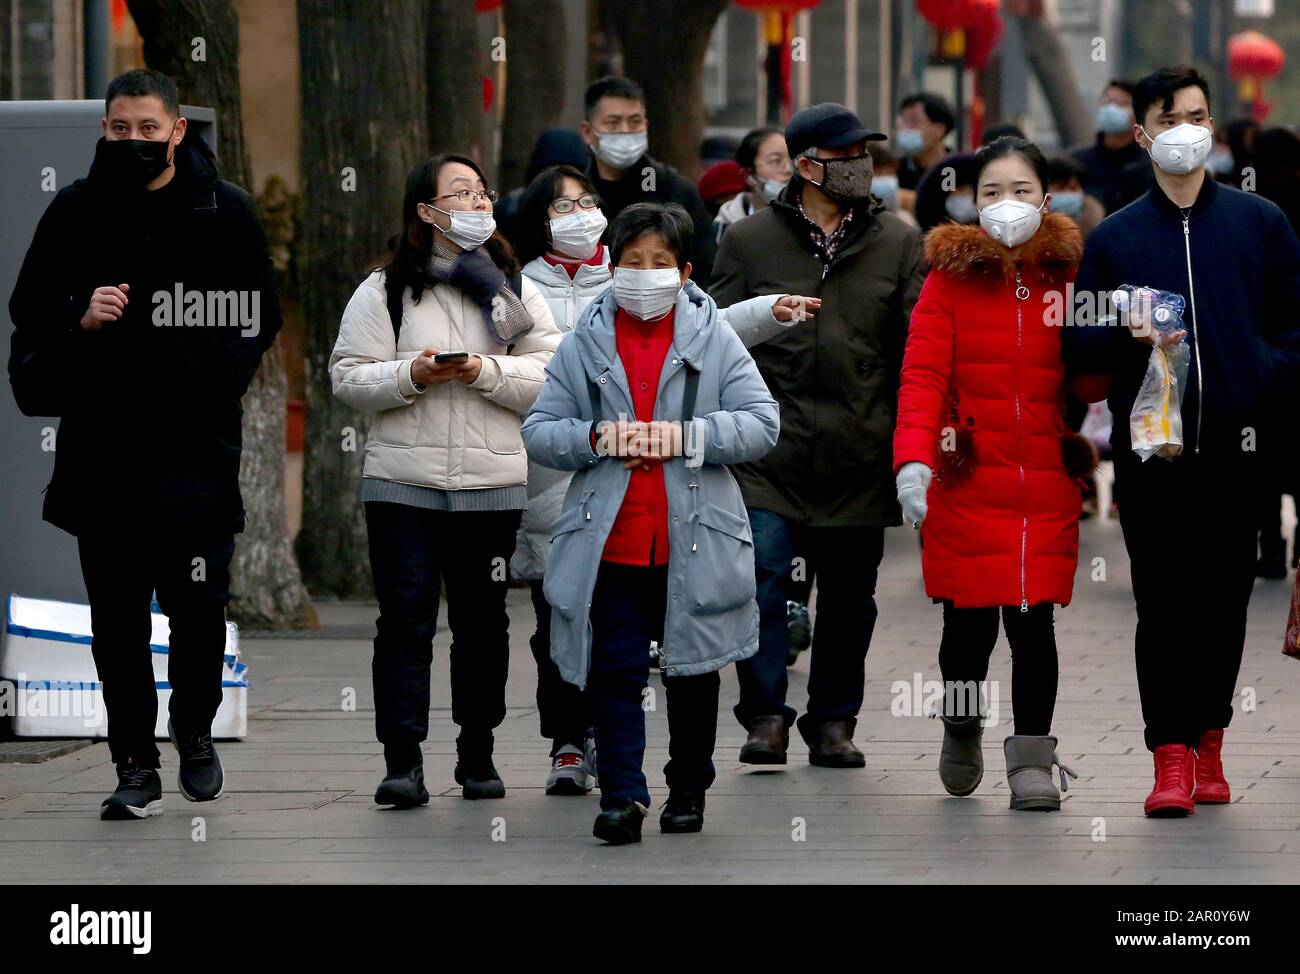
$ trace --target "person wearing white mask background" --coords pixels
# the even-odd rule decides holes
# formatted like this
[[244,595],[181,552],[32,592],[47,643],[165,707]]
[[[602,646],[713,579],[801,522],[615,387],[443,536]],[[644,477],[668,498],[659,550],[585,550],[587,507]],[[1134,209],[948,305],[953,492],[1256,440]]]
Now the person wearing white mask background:
[[735,161],[744,173],[749,190],[739,194],[721,206],[714,221],[715,240],[719,240],[727,228],[739,220],[761,210],[777,197],[789,182],[792,172],[791,163],[782,130],[770,126],[749,131],[742,140],[735,154]]
[[[1145,166],[1145,155],[1134,136],[1132,107],[1134,84],[1129,81],[1113,78],[1099,96],[1095,117],[1095,138],[1093,142],[1070,149],[1070,154],[1084,166],[1086,173],[1084,188],[1101,202],[1107,214],[1115,212],[1149,184],[1149,167]],[[1126,173],[1126,168],[1136,167]],[[1141,161],[1141,168],[1134,166]]]
[[892,145],[901,160],[898,171],[899,183],[903,189],[915,190],[926,171],[942,160],[947,153],[944,142],[956,126],[956,119],[949,102],[937,95],[923,92],[906,96],[900,103]]
[[1051,200],[1050,207],[1052,211],[1060,213],[1074,220],[1086,240],[1105,216],[1104,205],[1084,188],[1088,177],[1086,169],[1073,155],[1058,155],[1049,159],[1048,171]]
[[[599,198],[602,211],[611,224],[625,207],[638,202],[677,203],[689,213],[693,226],[694,279],[704,285],[708,283],[714,249],[712,219],[694,183],[671,167],[649,156],[649,122],[646,112],[644,91],[636,81],[626,78],[611,76],[596,80],[587,88],[584,98],[584,118],[580,126],[581,135],[592,151],[586,175]],[[672,120],[657,120],[657,124],[671,125]]]
[[1225,730],[1232,718],[1256,563],[1258,525],[1251,502],[1224,508],[1224,497],[1255,497],[1269,456],[1294,451],[1297,419],[1286,413],[1300,379],[1300,329],[1293,310],[1300,305],[1300,244],[1283,211],[1259,194],[1240,191],[1212,179],[1203,167],[1213,145],[1213,125],[1208,83],[1194,68],[1161,67],[1136,84],[1134,135],[1148,156],[1154,184],[1148,192],[1102,222],[1088,241],[1076,282],[1077,308],[1062,333],[1063,353],[1072,370],[1110,375],[1109,406],[1115,418],[1129,416],[1157,334],[1142,324],[1093,327],[1102,313],[1095,300],[1128,283],[1181,294],[1186,306],[1183,329],[1161,340],[1188,343],[1190,364],[1181,407],[1184,445],[1180,456],[1140,461],[1131,450],[1129,423],[1115,422],[1111,435],[1117,487],[1121,490],[1120,520],[1130,561],[1137,616],[1135,657],[1147,748],[1153,752],[1155,784],[1144,804],[1146,815],[1168,817],[1189,815],[1198,804],[1231,802],[1223,761]]
[[522,428],[531,459],[574,475],[552,533],[543,593],[552,609],[550,654],[564,680],[586,690],[596,730],[602,810],[592,833],[609,844],[638,843],[651,800],[643,767],[650,644],[657,641],[668,715],[670,760],[664,771],[670,793],[659,820],[663,833],[696,833],[703,827],[705,794],[712,783],[721,667],[753,655],[759,645],[753,538],[739,488],[727,465],[759,459],[775,445],[779,430],[779,408],[735,331],[719,322],[715,301],[690,280],[692,225],[681,206],[640,203],[624,209],[610,231],[613,286],[596,298],[556,351],[539,397]]
[[494,731],[504,718],[509,642],[505,572],[526,500],[527,466],[519,424],[544,382],[544,369],[560,339],[546,302],[533,282],[522,276],[509,244],[493,230],[492,201],[496,200],[475,160],[443,153],[413,168],[407,179],[395,251],[355,291],[344,312],[328,368],[335,396],[373,418],[366,440],[361,489],[379,614],[373,660],[376,735],[383,746],[386,772],[374,798],[377,804],[406,808],[428,803],[420,745],[428,734],[432,648],[440,599],[445,593],[450,639],[452,720],[458,725],[456,779],[465,799],[502,798],[506,789],[493,763]]
[[1067,426],[1061,409],[1065,378],[1060,354],[1061,330],[1048,318],[1049,296],[1069,285],[1082,252],[1082,239],[1073,221],[1050,210],[1047,161],[1034,143],[1006,136],[983,147],[975,157],[974,179],[979,225],[941,223],[925,236],[925,255],[932,268],[911,317],[901,377],[893,460],[904,523],[920,529],[925,593],[943,606],[943,630],[938,656],[945,687],[940,779],[949,794],[960,797],[974,793],[983,776],[981,695],[1001,622],[1012,651],[1014,733],[1003,741],[1012,810],[1059,810],[1061,799],[1052,778],[1057,739],[1050,734],[1059,674],[1052,611],[1071,600],[1078,550],[1079,484],[1088,453]]

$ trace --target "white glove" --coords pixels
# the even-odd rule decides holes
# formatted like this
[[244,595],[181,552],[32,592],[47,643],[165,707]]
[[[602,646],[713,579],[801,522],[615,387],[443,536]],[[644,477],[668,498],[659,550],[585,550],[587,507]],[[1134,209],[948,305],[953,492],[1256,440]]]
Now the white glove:
[[927,514],[926,496],[932,479],[932,472],[926,464],[918,462],[908,462],[900,468],[896,477],[897,498],[901,506],[905,523],[911,524],[914,528],[919,529]]

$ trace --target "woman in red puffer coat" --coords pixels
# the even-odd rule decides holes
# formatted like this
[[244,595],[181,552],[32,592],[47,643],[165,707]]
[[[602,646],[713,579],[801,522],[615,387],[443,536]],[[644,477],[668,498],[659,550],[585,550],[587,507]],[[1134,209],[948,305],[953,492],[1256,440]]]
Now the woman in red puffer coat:
[[1058,681],[1052,605],[1069,603],[1078,555],[1079,465],[1068,461],[1081,442],[1063,422],[1064,371],[1059,350],[1066,285],[1073,280],[1082,251],[1082,237],[1072,220],[1046,210],[1047,163],[1038,147],[1022,139],[1002,138],[983,148],[976,159],[975,198],[981,225],[942,224],[925,236],[925,255],[932,268],[912,315],[902,372],[893,460],[905,521],[920,528],[925,592],[944,606],[944,630],[939,654],[946,692],[942,717],[946,728],[939,773],[948,792],[959,796],[972,794],[983,776],[980,684],[985,680],[1001,617],[1012,650],[1015,733],[1004,742],[1013,809],[1055,810],[1061,803],[1051,774],[1057,740],[1049,734]]

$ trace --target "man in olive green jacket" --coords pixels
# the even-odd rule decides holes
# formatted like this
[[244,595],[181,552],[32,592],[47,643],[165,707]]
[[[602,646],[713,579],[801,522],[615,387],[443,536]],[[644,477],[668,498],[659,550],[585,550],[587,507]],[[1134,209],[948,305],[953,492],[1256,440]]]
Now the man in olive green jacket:
[[845,106],[827,103],[808,107],[791,118],[785,138],[797,171],[773,205],[735,224],[722,239],[709,292],[722,307],[760,294],[805,294],[823,299],[818,315],[751,351],[781,411],[781,435],[775,448],[759,461],[734,467],[747,507],[754,535],[760,624],[759,654],[738,664],[742,696],[734,713],[750,734],[739,760],[757,764],[786,764],[789,730],[797,713],[786,704],[787,600],[789,586],[815,574],[818,590],[816,637],[811,662],[807,711],[798,723],[814,765],[861,768],[866,761],[851,739],[863,698],[866,656],[877,616],[874,595],[885,527],[901,524],[892,475],[892,445],[898,379],[910,315],[924,277],[919,237],[870,194],[871,166],[865,143],[886,136],[869,132]]

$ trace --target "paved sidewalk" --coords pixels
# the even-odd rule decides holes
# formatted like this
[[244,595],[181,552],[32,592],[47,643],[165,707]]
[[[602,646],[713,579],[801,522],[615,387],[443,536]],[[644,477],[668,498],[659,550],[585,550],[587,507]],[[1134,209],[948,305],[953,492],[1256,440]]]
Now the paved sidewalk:
[[[1059,814],[1009,812],[999,726],[986,732],[986,777],[975,797],[946,798],[935,773],[941,728],[936,721],[891,714],[894,681],[935,680],[940,613],[922,594],[915,538],[904,529],[890,531],[880,589],[880,620],[868,665],[866,704],[856,740],[868,757],[865,771],[834,771],[810,767],[799,742],[785,771],[755,771],[734,760],[744,735],[729,713],[737,692],[734,671],[725,672],[715,788],[709,793],[705,832],[694,836],[662,836],[652,818],[640,846],[605,848],[590,836],[595,798],[546,798],[547,744],[538,737],[534,701],[535,669],[526,643],[533,621],[526,589],[511,592],[513,654],[507,718],[498,733],[497,765],[509,789],[505,801],[466,803],[452,781],[455,727],[450,721],[446,632],[436,639],[432,731],[425,749],[430,806],[405,812],[378,809],[371,801],[384,764],[374,737],[368,639],[245,640],[242,647],[252,678],[249,737],[220,747],[227,772],[227,798],[207,806],[189,805],[175,791],[175,753],[164,745],[165,816],[138,823],[100,823],[97,806],[115,782],[105,743],[36,765],[0,765],[0,881],[25,883],[644,882],[715,881],[957,883],[1267,883],[1300,881],[1300,664],[1279,655],[1290,582],[1257,583],[1240,686],[1254,691],[1256,709],[1235,716],[1224,761],[1235,793],[1232,806],[1202,808],[1188,820],[1145,820],[1140,804],[1150,786],[1151,762],[1143,744],[1131,649],[1134,620],[1126,560],[1117,522],[1085,523],[1075,603],[1058,614],[1062,682],[1055,726],[1064,759],[1079,773]],[[647,769],[657,804],[665,798],[661,768],[667,757],[662,692],[658,711],[651,713]],[[373,606],[322,604],[326,624],[366,625],[374,616]],[[1001,720],[1010,718],[1009,666],[1005,641],[1000,641],[990,678],[999,680]],[[806,654],[792,672],[791,700],[798,708],[806,698]],[[346,688],[356,689],[357,711],[344,712],[341,702]],[[1106,581],[1090,580],[1096,557],[1105,559]]]

